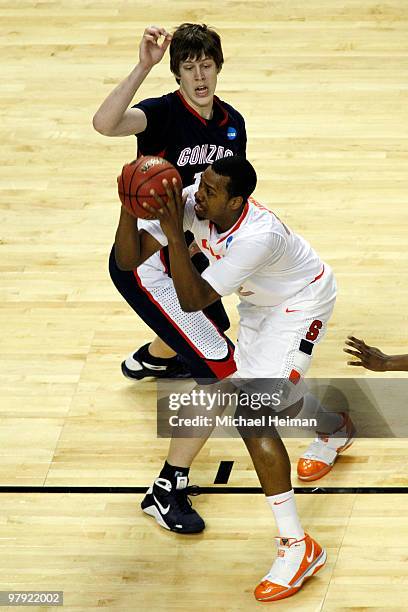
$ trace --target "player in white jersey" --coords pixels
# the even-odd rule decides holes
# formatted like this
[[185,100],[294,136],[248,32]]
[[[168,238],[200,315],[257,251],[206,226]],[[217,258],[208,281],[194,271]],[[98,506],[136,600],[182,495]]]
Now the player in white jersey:
[[[208,168],[199,188],[191,186],[183,191],[185,201],[183,221],[183,229],[191,231],[199,248],[206,254],[212,265],[202,273],[201,280],[211,287],[204,299],[212,300],[216,295],[223,296],[236,292],[239,296],[240,330],[235,356],[238,368],[236,375],[243,378],[275,378],[288,377],[298,381],[309,368],[313,346],[323,337],[335,301],[335,284],[331,270],[303,238],[290,230],[268,209],[249,197],[232,226],[225,229],[206,217],[211,213],[204,195],[216,182],[216,172]],[[167,236],[157,221],[141,221],[138,226],[146,231],[162,245],[168,245]],[[183,274],[187,303],[181,304],[185,311],[196,311],[196,302],[187,277]],[[303,338],[303,350],[299,348]]]
[[[240,326],[235,356],[238,368],[237,375],[243,378],[287,378],[295,388],[308,369],[314,347],[323,336],[335,302],[336,290],[333,274],[307,242],[287,228],[272,212],[256,203],[250,196],[256,185],[256,173],[247,160],[239,157],[230,157],[216,162],[203,173],[199,188],[185,189],[183,201],[175,186],[165,185],[168,197],[168,204],[156,196],[160,209],[156,210],[145,204],[145,208],[159,220],[139,222],[139,229],[127,226],[127,232],[133,232],[133,249],[125,248],[117,233],[116,257],[119,267],[131,270],[164,245],[168,245],[174,283],[182,310],[193,313],[223,296],[236,291],[240,298]],[[268,502],[273,512],[278,530],[278,556],[271,569],[254,591],[259,601],[272,601],[290,596],[298,591],[305,579],[317,572],[325,564],[326,554],[323,548],[303,531],[297,513],[290,477],[290,464],[286,449],[279,437],[265,436],[244,438]],[[167,510],[164,486],[158,478],[142,503],[142,508],[163,525],[161,510]],[[210,267],[200,276],[191,264],[184,236],[185,229],[191,230],[199,247],[211,261]],[[178,449],[177,465],[190,465],[204,443],[202,439],[190,439]],[[159,508],[152,501],[162,488]],[[294,408],[298,411],[302,406],[301,399]]]

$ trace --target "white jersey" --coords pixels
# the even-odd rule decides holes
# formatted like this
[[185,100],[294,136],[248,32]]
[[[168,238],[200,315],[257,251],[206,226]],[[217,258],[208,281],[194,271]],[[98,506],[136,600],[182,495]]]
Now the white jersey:
[[[319,256],[306,241],[283,224],[275,214],[251,198],[246,203],[241,215],[232,228],[220,234],[211,221],[201,220],[197,217],[194,209],[197,186],[192,185],[182,191],[187,195],[184,218],[184,229],[192,232],[199,247],[209,260],[211,265],[202,273],[202,277],[222,296],[236,292],[241,300],[260,306],[274,306],[295,295],[320,276],[324,268]],[[144,220],[139,222],[139,228],[147,231],[165,247],[167,239],[160,226],[159,221],[150,221]]]

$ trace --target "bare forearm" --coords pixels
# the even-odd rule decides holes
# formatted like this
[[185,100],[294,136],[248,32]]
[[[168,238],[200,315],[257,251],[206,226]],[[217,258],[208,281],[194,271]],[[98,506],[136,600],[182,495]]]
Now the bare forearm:
[[93,124],[96,130],[105,135],[109,135],[113,133],[122,119],[125,112],[131,103],[140,86],[150,72],[151,68],[147,68],[138,63],[130,74],[108,95],[95,114],[93,120]]
[[201,310],[220,297],[213,290],[209,285],[200,275],[193,265],[191,261],[190,255],[183,235],[174,239],[170,239],[168,244],[171,270],[172,277],[179,301],[182,309],[186,312],[193,312]]
[[123,270],[129,270],[137,267],[140,256],[140,242],[137,224],[137,219],[127,213],[123,205],[121,208],[120,218],[115,237],[115,257],[118,267]]
[[408,354],[403,355],[396,355],[388,356],[387,360],[386,369],[388,371],[408,371]]

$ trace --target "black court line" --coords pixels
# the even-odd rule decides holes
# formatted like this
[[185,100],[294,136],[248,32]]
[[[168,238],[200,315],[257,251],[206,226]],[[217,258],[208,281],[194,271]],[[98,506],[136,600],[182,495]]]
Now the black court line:
[[227,484],[233,467],[234,461],[221,461],[215,478],[214,480],[214,484]]
[[[144,493],[148,490],[148,486],[136,487],[85,487],[66,486],[62,487],[54,486],[0,486],[0,493],[47,493],[51,494],[56,493],[85,494],[139,494]],[[408,493],[408,487],[294,487],[294,492],[297,494],[404,494]],[[197,494],[263,494],[261,487],[221,487],[217,486],[203,487],[199,486],[197,489]]]

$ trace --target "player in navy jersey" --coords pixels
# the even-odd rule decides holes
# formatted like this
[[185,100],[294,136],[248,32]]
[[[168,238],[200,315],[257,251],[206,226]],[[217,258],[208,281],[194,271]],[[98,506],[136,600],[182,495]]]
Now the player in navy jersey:
[[139,103],[134,107],[143,110],[148,120],[148,128],[138,136],[138,153],[142,155],[157,155],[165,158],[176,166],[181,176],[185,186],[197,182],[200,174],[210,164],[221,157],[230,156],[240,153],[245,153],[246,143],[245,123],[242,117],[233,107],[214,96],[213,111],[211,119],[205,119],[193,108],[179,90],[158,98],[151,98]]
[[[201,172],[216,159],[237,154],[246,155],[246,135],[244,119],[232,106],[220,100],[214,94],[218,76],[223,64],[223,55],[219,35],[204,25],[181,24],[172,36],[163,28],[153,26],[145,29],[139,50],[139,62],[132,72],[111,92],[95,115],[93,123],[96,130],[107,136],[137,135],[137,155],[155,155],[164,157],[176,166],[185,186],[198,181]],[[122,373],[131,378],[140,379],[146,376],[180,377],[202,373],[202,367],[186,366],[186,358],[191,363],[191,339],[195,359],[197,355],[197,344],[208,342],[214,346],[218,343],[209,330],[208,318],[222,332],[229,328],[228,318],[220,300],[191,320],[178,307],[178,300],[170,275],[167,247],[138,268],[137,273],[131,275],[118,269],[112,249],[110,260],[110,272],[113,281],[120,292],[139,315],[158,335],[154,341],[133,352],[122,364]],[[135,94],[154,65],[160,61],[170,44],[170,67],[179,85],[179,90],[163,96],[144,100],[128,109]],[[202,272],[208,264],[207,258],[192,245],[190,250],[195,267]],[[203,330],[203,338],[188,338],[187,345],[180,345],[180,331],[187,336],[192,327]],[[211,351],[205,356],[218,359],[219,352]],[[188,244],[193,239],[190,233],[186,237]]]
[[[237,111],[214,96],[218,75],[224,62],[219,35],[203,25],[182,24],[172,36],[163,28],[153,27],[146,28],[139,48],[139,62],[132,72],[111,92],[95,115],[93,123],[96,130],[108,136],[137,135],[139,154],[163,155],[177,167],[185,185],[199,180],[199,173],[210,163],[218,158],[238,153],[245,154],[246,137],[244,120]],[[125,374],[133,378],[142,378],[146,376],[180,377],[191,374],[196,379],[219,380],[232,374],[236,369],[233,343],[223,334],[229,323],[226,313],[218,306],[192,313],[185,313],[180,306],[163,249],[135,269],[118,266],[116,259],[116,245],[125,246],[124,251],[132,252],[131,245],[126,246],[133,233],[135,220],[122,205],[119,223],[109,263],[111,277],[118,290],[135,311],[158,335],[153,342],[142,347],[128,357],[121,366]],[[160,480],[172,499],[171,510],[167,513],[165,526],[181,533],[195,533],[204,530],[204,521],[191,506],[188,497],[188,462],[179,461],[180,457],[189,456],[191,440],[175,439],[171,443],[167,459],[160,473]],[[160,61],[170,44],[170,67],[179,85],[179,90],[164,96],[147,100],[129,108],[135,94],[154,65]],[[203,253],[192,255],[197,248],[190,248],[191,259],[200,274],[208,262],[203,263]],[[138,220],[139,226],[143,232],[143,220]]]

